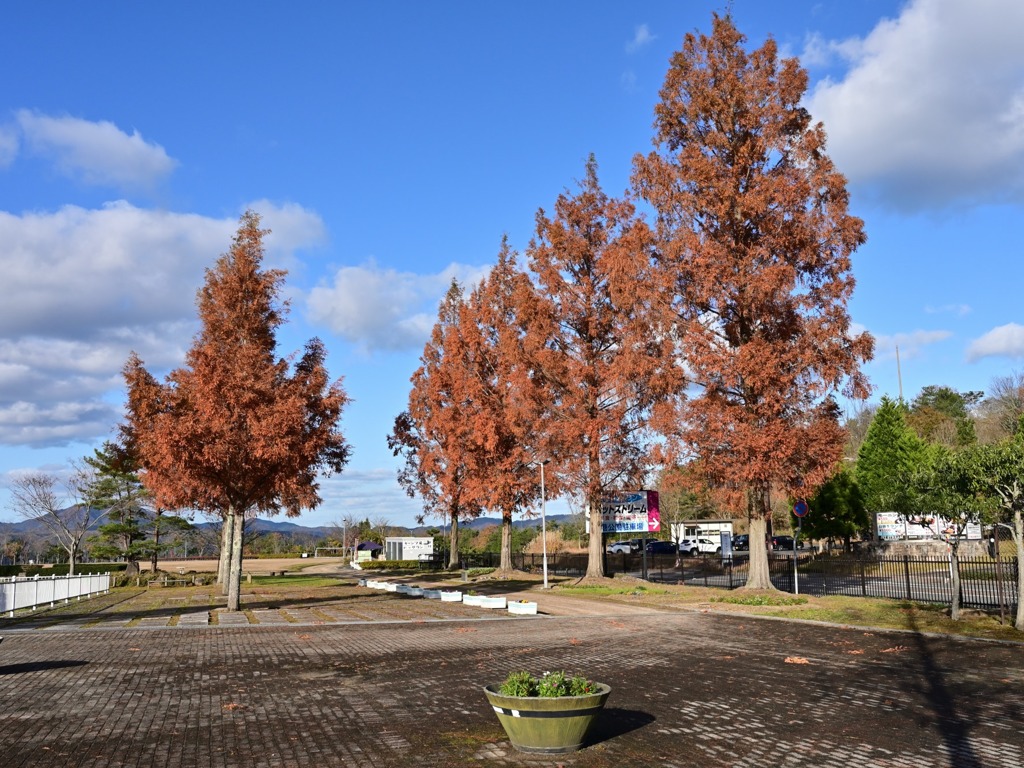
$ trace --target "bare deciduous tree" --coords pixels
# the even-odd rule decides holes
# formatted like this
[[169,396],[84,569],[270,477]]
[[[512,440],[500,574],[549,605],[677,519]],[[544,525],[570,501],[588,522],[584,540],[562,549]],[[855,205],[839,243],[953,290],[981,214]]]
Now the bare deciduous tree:
[[89,487],[91,481],[89,467],[79,467],[69,481],[63,481],[53,474],[37,472],[20,476],[10,483],[11,508],[23,519],[37,522],[45,527],[69,556],[69,574],[74,576],[75,564],[80,559],[83,540],[91,527],[105,516],[105,510],[95,509],[83,495],[83,491]]

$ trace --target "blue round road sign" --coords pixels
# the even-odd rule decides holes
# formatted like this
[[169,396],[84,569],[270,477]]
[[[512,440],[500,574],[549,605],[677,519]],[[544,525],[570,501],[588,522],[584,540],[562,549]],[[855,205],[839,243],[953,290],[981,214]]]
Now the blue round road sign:
[[806,516],[809,511],[809,507],[805,501],[801,499],[794,504],[793,510],[793,514],[798,517],[802,517]]

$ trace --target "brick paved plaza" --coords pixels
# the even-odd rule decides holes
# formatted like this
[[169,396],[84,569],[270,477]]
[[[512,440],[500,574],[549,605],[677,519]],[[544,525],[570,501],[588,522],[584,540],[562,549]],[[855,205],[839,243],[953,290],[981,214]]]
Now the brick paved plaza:
[[[174,612],[46,619],[0,630],[0,767],[57,766],[211,766],[373,766],[761,766],[1017,768],[1024,764],[1024,646],[679,611],[636,611],[588,616],[587,600],[554,616],[498,617],[483,609],[355,590],[330,605],[260,606],[260,624],[208,625],[201,598],[189,597]],[[563,668],[609,683],[614,690],[588,748],[558,759],[514,753],[479,688],[523,666],[535,672]]]

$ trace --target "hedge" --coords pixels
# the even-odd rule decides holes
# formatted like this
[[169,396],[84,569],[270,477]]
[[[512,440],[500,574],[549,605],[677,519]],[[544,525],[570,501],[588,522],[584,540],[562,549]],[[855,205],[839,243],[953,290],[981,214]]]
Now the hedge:
[[417,570],[424,564],[417,560],[401,560],[397,561],[383,560],[374,560],[370,561],[359,561],[360,568],[364,570]]

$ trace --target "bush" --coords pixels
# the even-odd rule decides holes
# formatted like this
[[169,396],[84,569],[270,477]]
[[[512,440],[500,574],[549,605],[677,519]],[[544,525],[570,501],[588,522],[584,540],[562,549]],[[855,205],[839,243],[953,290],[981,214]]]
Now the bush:
[[403,560],[399,561],[379,560],[374,560],[370,561],[363,561],[359,563],[360,567],[364,570],[416,570],[420,568],[421,563],[416,560]]

